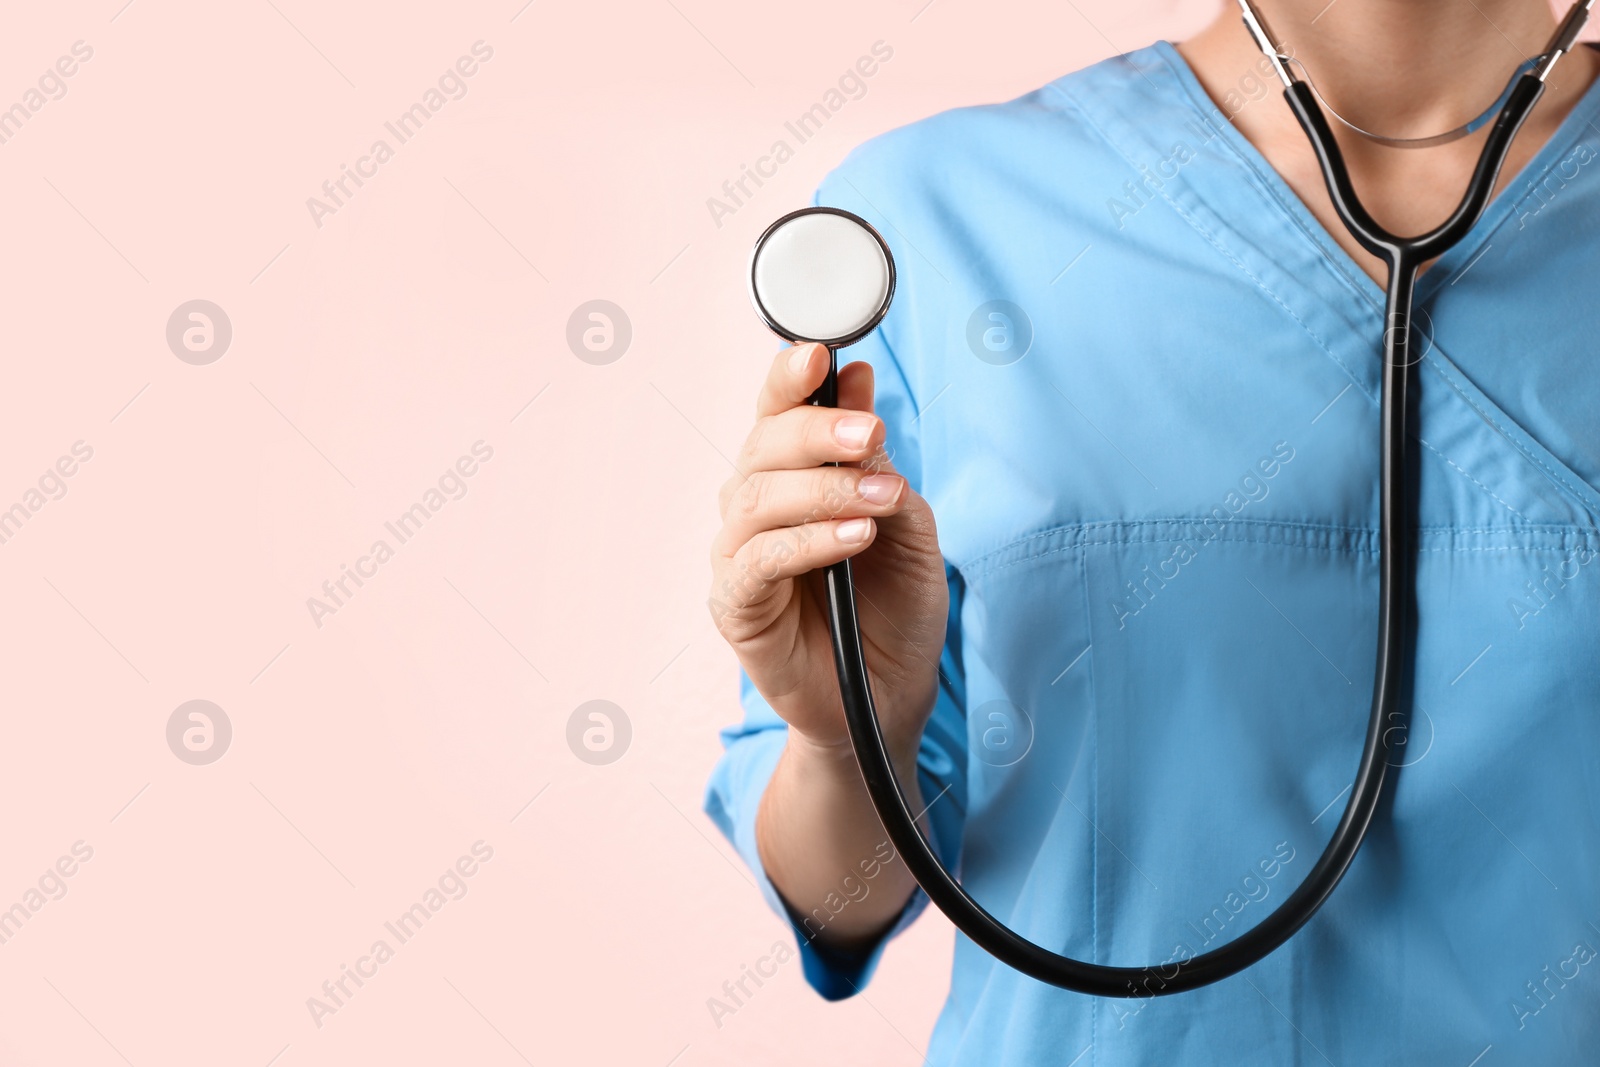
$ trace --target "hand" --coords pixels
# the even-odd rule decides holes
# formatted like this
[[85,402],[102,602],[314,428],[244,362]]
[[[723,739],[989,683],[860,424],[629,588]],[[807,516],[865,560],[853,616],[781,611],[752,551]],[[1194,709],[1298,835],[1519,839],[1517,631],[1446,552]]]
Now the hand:
[[949,590],[930,506],[892,468],[881,450],[885,427],[873,413],[874,380],[871,365],[857,362],[840,370],[838,408],[814,407],[805,402],[825,379],[829,360],[825,347],[809,343],[779,352],[757,401],[757,421],[738,458],[740,470],[721,490],[722,527],[713,543],[711,613],[760,693],[802,739],[831,750],[848,745],[828,623],[822,567],[852,557],[862,637],[875,704],[892,752],[912,760],[937,693],[937,665],[944,642]]

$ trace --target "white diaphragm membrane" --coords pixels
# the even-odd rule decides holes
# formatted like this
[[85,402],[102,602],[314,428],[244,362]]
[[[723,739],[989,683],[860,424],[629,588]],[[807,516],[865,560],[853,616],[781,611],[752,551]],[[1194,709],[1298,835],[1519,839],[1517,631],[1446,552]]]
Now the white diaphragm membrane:
[[799,213],[770,232],[757,248],[750,278],[754,297],[776,329],[794,341],[827,343],[859,334],[880,319],[891,292],[891,267],[877,236],[849,217],[825,212]]

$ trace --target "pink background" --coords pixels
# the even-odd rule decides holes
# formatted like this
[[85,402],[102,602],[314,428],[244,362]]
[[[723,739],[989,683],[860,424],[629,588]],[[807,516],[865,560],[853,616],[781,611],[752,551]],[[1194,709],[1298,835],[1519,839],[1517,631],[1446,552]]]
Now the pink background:
[[[735,666],[704,609],[716,498],[774,345],[746,303],[741,274],[752,239],[865,137],[950,106],[1007,99],[1105,55],[1195,31],[1216,3],[905,0],[776,6],[708,0],[329,5],[297,0],[102,0],[19,7],[0,36],[0,108],[18,101],[79,40],[94,54],[0,146],[7,387],[0,394],[0,510],[19,503],[79,440],[94,454],[0,546],[5,716],[0,909],[20,903],[76,841],[94,852],[0,944],[0,1064],[593,1063],[643,1065],[917,1063],[946,985],[951,930],[931,914],[895,946],[866,995],[831,1007],[809,992],[793,959],[734,1015],[714,1023],[706,1002],[786,936],[698,806],[721,726],[736,718]],[[716,226],[705,204],[881,40],[894,56],[745,206]],[[306,1005],[414,902],[481,839],[494,857],[319,1028]],[[480,439],[494,456],[319,627],[305,603],[367,548]],[[565,341],[568,315],[593,298],[616,302],[632,321],[632,345],[607,366],[580,361]],[[216,302],[232,322],[232,345],[207,366],[180,361],[164,336],[173,309],[194,298]],[[234,732],[223,758],[200,767],[178,759],[165,736],[174,708],[198,698],[222,707]],[[624,708],[634,735],[622,759],[593,767],[568,749],[567,718],[593,698]],[[406,145],[383,130],[480,39],[494,52]],[[318,227],[305,202],[383,136],[396,153]]]

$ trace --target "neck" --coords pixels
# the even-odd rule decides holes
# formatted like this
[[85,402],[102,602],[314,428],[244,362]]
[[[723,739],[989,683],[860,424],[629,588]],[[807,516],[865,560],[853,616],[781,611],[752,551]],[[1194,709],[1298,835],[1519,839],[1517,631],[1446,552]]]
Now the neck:
[[[1544,48],[1558,21],[1544,0],[1325,0],[1256,0],[1256,5],[1283,50],[1300,59],[1321,93],[1344,118],[1373,132],[1393,137],[1424,137],[1446,132],[1476,117],[1495,100],[1521,62]],[[1317,160],[1289,108],[1282,104],[1275,79],[1261,80],[1261,55],[1240,21],[1236,0],[1227,0],[1214,23],[1178,47],[1202,85],[1242,136],[1252,143],[1353,258],[1377,280],[1385,276],[1384,264],[1351,238],[1332,207]],[[1370,213],[1390,232],[1405,234],[1427,233],[1456,206],[1488,135],[1488,127],[1449,143],[1418,150],[1390,148],[1333,125],[1352,179]],[[1513,180],[1554,133],[1600,72],[1600,54],[1583,47],[1562,60],[1546,83],[1546,91],[1516,138],[1500,175],[1500,187]]]
[[1428,136],[1471,120],[1494,100],[1519,64],[1543,49],[1558,22],[1547,0],[1334,0],[1258,0],[1256,5],[1285,51],[1299,60],[1323,96],[1349,121],[1391,136]]

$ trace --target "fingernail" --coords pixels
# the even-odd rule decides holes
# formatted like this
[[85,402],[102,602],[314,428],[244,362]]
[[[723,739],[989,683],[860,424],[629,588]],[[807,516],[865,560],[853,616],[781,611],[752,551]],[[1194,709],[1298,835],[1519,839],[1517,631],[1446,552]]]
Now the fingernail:
[[809,344],[803,344],[795,347],[788,358],[788,366],[793,374],[804,374],[814,351],[814,346]]
[[837,528],[836,535],[840,542],[848,544],[854,544],[866,541],[871,534],[872,520],[864,518],[842,521]]
[[873,431],[876,420],[870,417],[860,416],[851,416],[840,419],[836,424],[834,432],[837,440],[849,449],[860,449],[865,447]]
[[899,498],[904,482],[900,477],[893,475],[869,475],[860,479],[857,488],[859,496],[869,503],[877,505],[891,505]]

